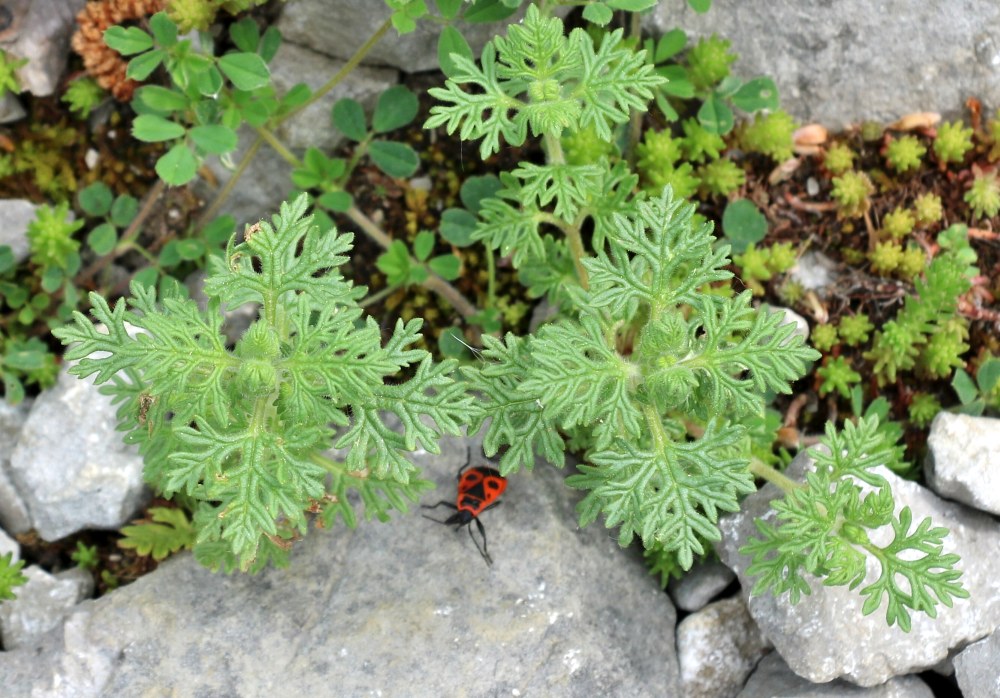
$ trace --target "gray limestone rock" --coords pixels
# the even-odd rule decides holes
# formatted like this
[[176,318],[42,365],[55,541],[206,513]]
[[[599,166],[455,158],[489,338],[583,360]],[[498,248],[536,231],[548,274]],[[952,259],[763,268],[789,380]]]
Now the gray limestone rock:
[[730,569],[716,559],[698,562],[679,579],[672,579],[668,586],[668,592],[678,608],[687,611],[696,611],[702,608],[733,582],[735,575]]
[[[79,605],[63,628],[52,632],[41,647],[0,654],[0,682],[19,695],[56,696],[60,686],[79,686],[76,696],[144,695],[153,689],[185,695],[396,695],[437,697],[456,694],[455,679],[463,681],[459,693],[472,697],[502,695],[679,695],[672,605],[633,551],[623,551],[602,527],[578,530],[574,508],[578,496],[563,485],[563,473],[543,464],[511,478],[501,506],[483,515],[494,565],[487,567],[464,529],[457,533],[421,517],[419,509],[393,518],[389,523],[361,522],[357,529],[314,530],[295,547],[289,569],[266,571],[257,577],[211,574],[186,553],[164,562],[155,572],[105,597]],[[421,455],[426,472],[440,487],[422,499],[425,504],[455,497],[457,469],[469,458],[464,441],[450,439],[442,456]]]
[[0,99],[0,123],[9,123],[20,120],[26,115],[24,108],[19,99],[13,94],[6,92]]
[[964,698],[994,698],[1000,695],[1000,629],[987,637],[970,645],[953,659],[956,676]]
[[813,684],[792,671],[777,652],[773,652],[762,660],[742,691],[738,694],[738,698],[933,698],[932,690],[917,676],[905,676],[892,679],[880,685],[869,687],[855,686],[841,680],[820,684]]
[[9,651],[24,647],[29,647],[61,622],[74,606],[93,592],[93,580],[89,572],[78,567],[53,575],[34,565],[21,570],[28,582],[16,588],[16,599],[0,602],[0,637],[4,650]]
[[[332,126],[331,111],[334,103],[343,98],[352,98],[363,104],[370,113],[379,94],[398,83],[399,75],[397,70],[363,67],[352,70],[349,77],[301,112],[283,123],[277,133],[286,145],[294,149],[302,149],[311,146],[326,150],[336,147],[343,139],[340,133]],[[270,65],[273,83],[281,95],[297,84],[305,82],[314,92],[345,66],[344,61],[331,58],[327,55],[292,43],[283,42]]]
[[948,3],[919,0],[889,0],[877,3],[860,0],[749,3],[738,0],[715,0],[707,13],[698,15],[682,0],[662,0],[648,21],[649,27],[659,34],[680,26],[692,40],[714,33],[730,41],[740,60],[733,64],[734,72],[746,78],[765,74],[775,79],[783,107],[803,122],[816,121],[835,128],[867,119],[888,122],[915,111],[938,111],[948,116],[960,116],[966,99],[975,95],[984,101],[984,114],[1000,104],[1000,4],[986,0],[954,0]]
[[4,399],[0,399],[0,527],[10,533],[16,534],[28,531],[31,527],[30,517],[25,503],[11,479],[10,470],[10,459],[24,423],[27,418],[32,401],[28,399],[16,406],[11,405]]
[[135,447],[122,444],[122,432],[115,431],[117,407],[112,406],[110,397],[100,394],[90,380],[82,380],[62,370],[56,385],[37,398],[25,423],[10,462],[11,479],[27,506],[32,525],[44,539],[53,541],[86,528],[112,529],[120,527],[135,515],[151,495],[142,480],[143,462]]
[[11,248],[15,262],[19,263],[27,259],[30,249],[27,234],[28,225],[34,218],[38,206],[27,200],[13,199],[0,200],[0,220],[3,224],[0,228],[0,245],[6,245]]
[[932,422],[927,442],[928,450],[924,471],[929,487],[942,496],[961,502],[979,510],[1000,516],[1000,419],[940,412]]
[[38,96],[48,96],[54,92],[65,68],[71,34],[77,28],[75,17],[85,4],[87,0],[9,0],[3,4],[9,15],[9,22],[0,28],[0,48],[15,58],[26,58],[29,62],[15,72],[22,89]]
[[687,617],[677,627],[678,657],[683,694],[687,698],[731,698],[739,693],[755,666],[771,647],[751,618],[742,599],[737,596],[711,604]]
[[[912,631],[908,633],[885,623],[885,603],[871,615],[862,616],[863,597],[843,586],[828,587],[812,581],[810,595],[803,597],[796,606],[769,593],[748,598],[748,609],[757,623],[795,673],[817,683],[842,678],[862,686],[875,686],[896,676],[930,669],[946,657],[950,649],[984,636],[1000,624],[1000,563],[995,552],[1000,544],[1000,525],[994,519],[960,505],[942,500],[920,485],[900,478],[880,466],[874,470],[889,481],[898,509],[908,505],[913,513],[914,527],[926,517],[949,530],[943,550],[960,554],[963,585],[971,599],[957,600],[952,608],[937,606],[937,619],[916,613],[912,614]],[[757,532],[753,520],[758,517],[774,517],[768,502],[779,493],[776,487],[769,484],[743,501],[740,513],[724,516],[719,524],[724,538],[718,546],[720,558],[738,573],[746,597],[756,580],[745,576],[750,559],[738,552]],[[803,452],[791,463],[786,474],[800,481],[804,468],[811,465],[811,459]],[[866,583],[874,582],[878,573],[878,565],[870,557]],[[872,535],[884,544],[882,535],[888,531],[878,530]]]
[[[337,58],[347,60],[390,17],[390,11],[384,3],[373,3],[368,0],[338,0],[335,7],[327,0],[288,0],[277,26],[285,39]],[[442,24],[431,22],[419,22],[416,31],[400,36],[392,27],[365,57],[364,64],[374,66],[388,66],[411,73],[438,69],[437,43]],[[506,25],[507,21],[499,23],[475,24],[458,23],[456,26],[470,44],[475,55],[479,55],[485,42]]]

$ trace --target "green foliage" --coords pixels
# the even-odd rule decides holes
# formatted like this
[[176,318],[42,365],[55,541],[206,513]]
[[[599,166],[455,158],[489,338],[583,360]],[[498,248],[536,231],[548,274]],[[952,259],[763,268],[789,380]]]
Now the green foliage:
[[868,255],[872,265],[872,269],[877,272],[883,274],[888,274],[896,270],[903,258],[903,249],[901,244],[892,241],[878,242],[874,249]]
[[870,207],[870,201],[869,196],[874,193],[874,187],[867,175],[856,171],[848,171],[841,175],[833,178],[833,187],[830,195],[838,202],[838,215],[845,218],[861,217]]
[[95,569],[98,565],[100,561],[98,555],[97,546],[88,546],[78,539],[75,549],[69,557],[80,567],[84,569]]
[[883,217],[883,231],[893,239],[898,240],[911,233],[917,223],[914,215],[910,210],[903,208],[897,208]]
[[[746,573],[759,578],[751,593],[770,590],[777,594],[788,593],[791,604],[812,592],[807,577],[817,577],[825,586],[845,586],[854,589],[865,583],[867,562],[874,560],[881,572],[877,580],[860,588],[859,594],[866,599],[862,611],[868,616],[886,603],[886,622],[909,632],[912,612],[922,612],[934,619],[938,603],[951,607],[955,599],[969,598],[968,592],[961,586],[958,555],[942,553],[946,528],[934,527],[927,517],[913,528],[912,511],[906,506],[896,515],[889,482],[873,469],[892,458],[878,432],[878,418],[861,419],[857,425],[848,422],[840,434],[828,424],[822,447],[810,451],[817,469],[806,473],[805,484],[785,492],[784,498],[771,503],[777,514],[774,520],[757,519],[758,536],[740,551],[754,558]],[[871,532],[891,529],[892,539],[882,546],[874,541]],[[860,484],[871,489],[866,495]]]
[[891,140],[886,147],[885,153],[887,164],[897,172],[902,173],[916,169],[920,166],[922,157],[926,154],[927,149],[915,136],[906,135],[898,139]]
[[966,153],[973,148],[972,137],[973,129],[964,127],[961,121],[944,122],[938,127],[936,136],[932,147],[937,158],[944,163],[961,163],[964,159]]
[[989,354],[978,366],[975,381],[962,367],[956,370],[952,381],[952,385],[960,402],[959,412],[975,415],[981,415],[987,407],[995,411],[1000,411],[1000,360]]
[[719,83],[729,75],[731,64],[736,61],[737,55],[728,51],[732,43],[713,34],[711,37],[703,37],[691,48],[687,57],[689,78],[696,90],[703,90]]
[[71,112],[84,119],[88,118],[92,110],[101,103],[107,94],[97,83],[93,78],[83,77],[70,82],[61,100],[67,104]]
[[760,295],[764,293],[764,286],[759,282],[771,279],[774,275],[783,273],[789,269],[795,264],[796,258],[791,243],[775,243],[767,247],[757,248],[755,244],[750,243],[742,254],[734,255],[733,261],[740,269],[740,278],[755,294]]
[[744,185],[746,177],[745,171],[730,159],[724,159],[713,160],[702,166],[697,171],[697,177],[701,184],[702,189],[707,193],[723,196],[727,196],[735,192]]
[[16,598],[13,589],[18,586],[25,584],[28,580],[21,571],[25,563],[22,559],[14,563],[13,558],[13,552],[9,552],[0,556],[0,601],[8,600],[12,600]]
[[[754,245],[766,236],[768,225],[767,220],[754,203],[747,199],[739,199],[728,203],[723,213],[722,222],[723,232],[734,253],[739,254],[743,253],[749,245]],[[763,268],[767,271],[766,259],[762,264]]]
[[449,281],[459,277],[461,261],[455,254],[447,254],[429,257],[435,245],[435,235],[428,231],[421,231],[414,239],[412,251],[401,240],[394,240],[387,251],[378,257],[376,266],[386,275],[388,284],[394,286],[421,284],[429,278],[429,272],[433,272]]
[[[608,249],[582,261],[589,278],[589,290],[573,291],[578,317],[566,316],[524,340],[510,335],[502,342],[484,337],[486,366],[463,368],[472,389],[488,397],[475,408],[472,431],[491,420],[483,443],[488,455],[509,444],[499,463],[502,473],[533,464],[533,448],[553,463],[562,463],[564,444],[558,430],[574,434],[586,450],[585,463],[567,483],[589,492],[579,507],[582,525],[603,515],[606,525],[619,527],[619,540],[624,546],[637,534],[648,544],[658,542],[686,568],[705,551],[705,541],[718,540],[717,511],[735,509],[738,495],[752,490],[752,480],[737,447],[745,431],[733,420],[762,411],[764,390],[783,392],[817,354],[803,346],[790,325],[781,325],[784,316],[753,310],[748,292],[729,298],[701,293],[702,286],[727,279],[727,246],[714,247],[709,225],[693,223],[694,210],[666,190],[660,198],[637,201],[634,214],[614,215],[605,240]],[[701,438],[687,440],[671,414],[686,415],[707,424]]]
[[[259,569],[270,560],[283,562],[290,538],[306,532],[307,512],[316,510],[329,526],[339,514],[351,527],[357,522],[349,489],[360,493],[368,517],[387,518],[389,508],[402,510],[428,486],[404,454],[419,447],[437,453],[440,433],[457,433],[472,401],[448,376],[454,363],[432,364],[426,352],[409,347],[419,338],[419,322],[398,323],[383,347],[381,330],[374,320],[363,321],[355,299],[360,294],[335,270],[346,258],[352,236],[318,229],[305,213],[307,199],[303,194],[272,220],[248,228],[241,243],[229,241],[225,261],[212,257],[204,291],[209,298],[207,312],[168,289],[158,303],[155,291],[133,283],[132,297],[111,307],[99,294],[90,294],[93,316],[107,328],[103,332],[78,312],[74,324],[53,332],[68,346],[67,359],[81,359],[70,371],[81,377],[92,375],[120,405],[118,417],[130,443],[137,443],[146,462],[145,478],[167,496],[180,492],[194,500],[195,556],[210,567]],[[248,302],[260,303],[259,315],[232,352],[226,349],[220,331],[220,303],[233,308]],[[343,464],[320,455],[335,440],[331,425],[343,428],[334,445],[349,451]],[[402,433],[391,430],[381,419],[389,411],[402,422]],[[411,365],[413,376],[402,382],[397,373]],[[126,322],[141,332],[130,337]]]
[[0,99],[8,92],[15,94],[20,93],[21,89],[16,75],[16,71],[28,63],[28,58],[18,59],[13,59],[6,51],[0,50]]
[[[964,345],[961,341],[964,325],[957,315],[957,299],[971,288],[971,278],[978,274],[975,252],[969,247],[965,226],[955,225],[938,235],[938,242],[943,249],[928,265],[923,278],[915,281],[915,295],[907,297],[902,310],[876,333],[872,348],[864,357],[875,361],[874,370],[880,384],[895,380],[899,371],[913,370],[924,351],[923,366],[932,375],[940,375],[947,365],[955,365]],[[950,335],[929,345],[930,337],[938,335]]]
[[244,121],[254,126],[261,126],[270,118],[300,103],[308,89],[292,89],[281,101],[275,98],[267,63],[277,49],[280,36],[271,28],[261,37],[255,24],[250,18],[230,26],[230,36],[238,48],[219,57],[197,50],[191,39],[178,39],[178,26],[162,11],[150,19],[150,34],[137,27],[112,26],[105,33],[105,42],[124,55],[134,56],[128,63],[127,76],[138,81],[145,80],[160,64],[164,65],[172,83],[170,88],[150,84],[137,90],[133,104],[139,113],[132,126],[133,136],[141,141],[166,143],[168,148],[155,164],[157,175],[169,185],[183,185],[192,180],[204,158],[210,155],[224,156],[237,148],[236,128]]
[[828,171],[835,175],[839,175],[845,173],[853,168],[853,162],[856,155],[846,144],[840,143],[834,143],[828,150],[824,159],[824,165]]
[[687,52],[682,53],[688,41],[686,34],[679,28],[666,33],[658,41],[648,40],[643,44],[647,58],[655,68],[655,72],[668,80],[654,88],[655,102],[667,121],[677,121],[680,115],[674,105],[679,100],[699,99],[702,103],[696,114],[698,126],[707,133],[721,136],[730,132],[735,124],[734,107],[749,113],[778,107],[778,95],[776,86],[771,78],[759,77],[744,82],[729,74],[729,66],[737,57],[728,51],[729,42],[715,37],[701,40]]
[[898,275],[902,278],[907,280],[911,280],[922,273],[927,263],[926,255],[923,249],[916,245],[908,245],[904,250],[896,270]]
[[934,396],[923,392],[919,392],[914,394],[908,409],[909,418],[912,423],[919,428],[924,429],[929,425],[934,418],[942,409],[939,400]]
[[818,350],[825,352],[829,351],[838,341],[838,329],[835,325],[823,323],[818,325],[813,328],[810,339],[813,346]]
[[852,347],[857,346],[862,343],[868,341],[869,334],[874,328],[868,316],[862,312],[854,315],[845,315],[840,319],[837,329],[839,335],[844,344]]
[[366,125],[363,107],[353,99],[345,98],[335,104],[332,111],[332,124],[349,139],[358,142],[354,157],[355,161],[367,153],[377,167],[390,176],[400,178],[412,176],[419,166],[419,157],[409,145],[385,139],[376,139],[376,135],[396,130],[410,124],[416,116],[418,109],[417,95],[404,86],[398,85],[389,88],[380,95],[369,126]]
[[969,205],[975,219],[980,219],[984,217],[991,218],[1000,212],[1000,183],[994,170],[989,172],[976,174],[963,198]]
[[917,197],[913,202],[913,208],[917,225],[926,226],[939,222],[943,216],[943,205],[939,195],[927,192]]
[[582,29],[575,29],[566,37],[560,18],[543,16],[536,5],[530,5],[522,23],[510,26],[506,37],[494,37],[483,49],[480,67],[467,58],[454,56],[457,72],[447,80],[445,88],[433,88],[428,92],[441,103],[434,105],[424,128],[444,126],[449,134],[458,131],[464,140],[482,139],[480,154],[483,159],[500,150],[501,135],[509,145],[522,145],[530,129],[533,134],[557,139],[565,131],[576,131],[591,126],[603,140],[612,140],[610,125],[628,122],[630,110],[644,111],[654,88],[664,82],[645,61],[644,52],[636,53],[621,45],[622,31],[617,30],[606,35],[598,48]]
[[69,209],[69,202],[63,202],[54,206],[42,205],[36,211],[35,219],[28,224],[27,234],[31,252],[31,261],[43,269],[55,268],[72,274],[80,266],[80,260],[77,252],[81,243],[71,236],[83,226],[83,221],[68,221]]
[[561,140],[567,164],[572,165],[586,165],[603,159],[609,159],[614,155],[616,150],[614,144],[607,140],[601,139],[593,126],[589,126],[579,131],[565,132]]
[[757,115],[752,123],[746,125],[741,134],[741,143],[748,151],[760,153],[769,156],[776,162],[782,162],[792,157],[794,153],[793,146],[793,135],[796,125],[792,117],[785,111],[779,109],[765,115]]
[[687,119],[682,124],[684,135],[682,142],[683,149],[686,157],[691,162],[700,163],[706,160],[718,160],[725,149],[726,145],[721,136],[707,129],[694,119]]
[[136,550],[139,555],[150,556],[157,561],[161,561],[170,555],[184,549],[191,549],[196,541],[196,532],[184,510],[177,508],[153,507],[148,510],[150,518],[122,528],[123,538],[117,542],[119,547]]
[[819,389],[819,395],[823,396],[835,391],[846,399],[850,397],[851,386],[861,381],[861,375],[852,369],[849,361],[845,356],[828,358],[826,363],[817,370],[817,374],[822,380]]

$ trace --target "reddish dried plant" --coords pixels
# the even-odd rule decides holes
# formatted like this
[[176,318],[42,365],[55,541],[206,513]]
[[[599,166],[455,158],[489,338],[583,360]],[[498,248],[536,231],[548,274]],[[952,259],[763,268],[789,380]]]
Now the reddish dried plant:
[[115,98],[121,101],[129,101],[139,83],[126,77],[127,60],[104,43],[103,34],[109,27],[149,16],[164,9],[165,0],[99,0],[87,4],[77,17],[79,29],[72,38],[72,47],[82,58],[87,72],[96,79],[100,86],[110,91]]

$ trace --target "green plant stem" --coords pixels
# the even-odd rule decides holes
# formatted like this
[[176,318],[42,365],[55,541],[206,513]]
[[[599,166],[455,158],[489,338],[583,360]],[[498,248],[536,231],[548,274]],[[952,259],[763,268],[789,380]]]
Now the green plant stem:
[[259,136],[251,145],[228,180],[209,206],[201,214],[197,220],[197,227],[202,228],[215,217],[221,205],[225,202],[264,142]]
[[[634,170],[635,164],[635,148],[641,138],[642,132],[642,123],[644,114],[635,109],[631,111],[629,125],[629,136],[626,147],[625,158],[630,168]],[[640,13],[631,13],[629,29],[629,35],[637,40],[641,47],[641,18]],[[650,61],[654,60],[650,57]]]
[[489,246],[485,246],[488,275],[487,297],[489,307],[494,307],[496,299],[496,268],[495,257],[493,249]]
[[358,305],[363,308],[373,305],[400,289],[402,285],[396,284],[385,287],[379,291],[366,297],[359,302]]
[[[567,236],[573,260],[575,270],[581,287],[586,291],[589,287],[589,276],[582,264],[582,259],[587,255],[578,226],[567,226],[563,225],[562,228]],[[543,137],[543,147],[547,155],[547,159],[550,164],[565,164],[565,158],[559,137],[553,132],[546,132]]]
[[[343,67],[321,86],[304,102],[275,120],[271,124],[271,129],[276,128],[321,98],[334,88],[359,65],[364,58],[388,31],[392,23],[388,18],[372,35],[366,42],[359,47]],[[236,184],[244,173],[262,145],[262,140],[258,133],[258,138],[251,146],[230,178],[198,220],[200,228],[213,218],[215,214],[231,193]]]
[[750,460],[749,468],[752,474],[778,486],[784,493],[791,492],[804,486],[756,458]]
[[142,206],[123,233],[121,238],[112,253],[100,257],[93,262],[76,277],[75,284],[79,287],[88,283],[116,258],[125,252],[134,248],[139,249],[131,244],[141,231],[141,227],[151,213],[155,204],[160,198],[166,185],[163,180],[158,179],[147,193]]
[[343,67],[321,86],[303,103],[275,120],[271,127],[275,127],[294,116],[321,98],[335,87],[361,63],[364,58],[384,36],[392,26],[390,19],[386,19],[375,31],[364,44],[359,47]]
[[[429,277],[421,284],[427,289],[442,296],[466,319],[477,313],[476,307],[472,304],[454,287],[435,273],[429,270]],[[384,249],[388,249],[392,242],[392,238],[383,231],[361,211],[353,205],[344,213],[348,218]],[[411,257],[410,262],[414,267],[420,263]]]

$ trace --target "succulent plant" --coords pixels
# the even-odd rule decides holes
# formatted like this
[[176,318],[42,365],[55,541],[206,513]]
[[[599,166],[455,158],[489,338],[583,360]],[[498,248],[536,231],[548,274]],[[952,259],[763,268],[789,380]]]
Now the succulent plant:
[[896,270],[902,260],[903,254],[902,246],[898,243],[893,241],[878,242],[874,249],[868,255],[872,265],[872,269],[877,272],[883,274],[887,274]]
[[838,175],[852,169],[854,160],[856,156],[848,145],[841,143],[836,143],[829,148],[824,159],[824,165],[828,171],[835,175]]
[[933,145],[933,149],[938,159],[944,163],[958,163],[962,162],[967,152],[973,148],[972,137],[973,129],[964,127],[961,121],[945,122],[939,127]]
[[817,374],[822,380],[819,387],[820,397],[835,391],[845,399],[850,397],[851,386],[860,382],[861,375],[853,370],[848,359],[842,356],[838,356],[829,359],[826,364],[817,369]]
[[927,149],[918,138],[912,135],[906,135],[889,143],[886,148],[886,161],[895,171],[902,173],[918,168],[921,163],[921,158],[926,154]]
[[875,190],[871,181],[866,174],[852,170],[833,178],[833,187],[830,195],[838,202],[838,214],[845,218],[859,217],[865,214],[871,206],[869,197]]
[[941,198],[936,194],[928,192],[917,197],[913,202],[913,208],[915,215],[917,225],[922,226],[927,226],[941,221],[943,214],[943,207]]
[[923,272],[927,265],[927,256],[923,249],[915,245],[908,245],[904,251],[896,271],[899,276],[904,279],[911,280]]
[[735,191],[744,185],[746,176],[745,170],[727,158],[712,160],[698,169],[698,176],[701,182],[701,188],[707,193],[725,196]]
[[688,74],[692,84],[698,90],[708,89],[721,81],[729,75],[730,71],[729,67],[737,58],[736,54],[729,52],[731,42],[720,38],[714,34],[710,37],[702,37],[690,50],[688,54]]
[[868,316],[862,312],[855,315],[846,315],[841,318],[838,325],[838,333],[843,343],[849,346],[856,346],[868,340],[869,334],[874,328]]
[[994,217],[1000,210],[1000,183],[997,179],[996,170],[988,173],[981,173],[976,175],[964,196],[964,200],[968,203],[975,218]]
[[913,396],[910,404],[908,410],[910,421],[916,426],[921,429],[926,428],[941,410],[941,404],[935,396],[921,392],[916,392]]
[[838,331],[835,325],[825,323],[817,325],[813,328],[810,336],[810,341],[814,348],[825,353],[838,343]]
[[700,163],[708,159],[718,159],[726,146],[725,142],[721,136],[706,129],[695,119],[686,119],[681,126],[685,134],[682,140],[682,144],[688,160],[692,162]]
[[796,126],[793,118],[784,110],[778,109],[766,115],[757,115],[752,123],[745,126],[742,132],[741,143],[746,150],[767,155],[777,162],[781,162],[792,157],[794,150],[793,134]]
[[898,240],[911,233],[915,226],[916,222],[915,216],[910,210],[903,208],[897,208],[883,217],[882,226],[883,231],[893,239]]

